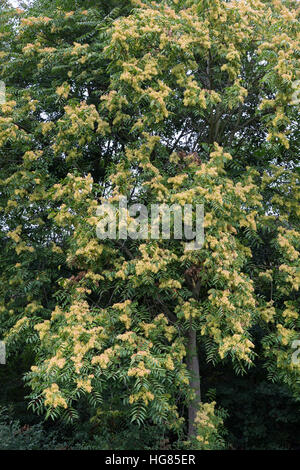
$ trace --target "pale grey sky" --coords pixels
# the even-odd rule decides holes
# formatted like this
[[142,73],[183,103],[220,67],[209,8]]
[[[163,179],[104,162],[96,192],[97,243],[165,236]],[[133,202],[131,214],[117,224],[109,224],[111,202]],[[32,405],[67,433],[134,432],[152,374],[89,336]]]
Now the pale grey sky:
[[9,0],[9,3],[14,7],[18,7],[19,5],[19,0]]

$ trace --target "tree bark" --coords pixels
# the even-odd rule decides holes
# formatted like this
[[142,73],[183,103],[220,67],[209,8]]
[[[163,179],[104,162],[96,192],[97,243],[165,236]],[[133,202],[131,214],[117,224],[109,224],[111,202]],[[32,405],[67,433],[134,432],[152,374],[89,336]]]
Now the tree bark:
[[199,366],[199,361],[198,356],[196,336],[196,332],[190,326],[188,334],[187,363],[188,370],[191,376],[190,383],[191,388],[195,391],[195,398],[190,404],[188,410],[188,436],[191,437],[196,435],[195,420],[196,416],[201,400],[200,377]]

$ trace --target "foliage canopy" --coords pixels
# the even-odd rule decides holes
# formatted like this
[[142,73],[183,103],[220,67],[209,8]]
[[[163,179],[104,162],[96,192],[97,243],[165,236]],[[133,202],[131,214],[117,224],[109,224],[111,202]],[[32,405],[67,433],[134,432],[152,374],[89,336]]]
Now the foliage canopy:
[[[86,400],[96,423],[113,421],[161,428],[185,442],[183,446],[202,449],[223,447],[224,441],[220,431],[225,414],[214,401],[206,402],[199,389],[215,370],[232,364],[236,373],[243,373],[260,360],[271,380],[287,384],[299,399],[299,365],[291,360],[293,341],[299,338],[300,235],[299,182],[299,2],[290,0],[225,0],[105,1],[83,0],[75,2],[64,0],[49,2],[37,0],[24,10],[1,5],[0,30],[1,57],[0,76],[6,85],[7,101],[0,106],[0,222],[1,226],[0,329],[12,357],[28,351],[33,366],[25,374],[32,409],[54,419],[61,416],[70,422],[79,417],[81,400]],[[116,204],[121,196],[126,196],[130,204],[204,204],[205,243],[201,250],[185,251],[183,242],[176,240],[98,240],[96,209],[103,200]],[[199,355],[208,376],[199,372]]]

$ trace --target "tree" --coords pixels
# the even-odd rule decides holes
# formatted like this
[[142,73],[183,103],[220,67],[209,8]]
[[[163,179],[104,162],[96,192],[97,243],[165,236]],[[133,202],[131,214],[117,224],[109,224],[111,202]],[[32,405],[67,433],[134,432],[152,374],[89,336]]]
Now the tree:
[[[158,2],[130,1],[123,11],[118,1],[105,11],[104,3],[78,2],[79,10],[68,12],[69,2],[58,2],[52,8],[39,1],[27,12],[17,12],[21,23],[14,26],[13,48],[1,67],[15,98],[2,105],[1,145],[13,155],[5,164],[1,197],[4,256],[3,293],[4,330],[18,319],[5,338],[12,349],[21,336],[37,351],[32,369],[26,376],[32,390],[32,407],[54,418],[62,414],[72,420],[77,414],[75,403],[85,394],[91,405],[113,416],[141,424],[148,422],[178,432],[184,425],[187,406],[189,444],[202,449],[224,445],[215,437],[222,420],[212,403],[201,403],[199,351],[205,355],[205,361],[213,365],[231,361],[236,372],[244,372],[255,362],[256,348],[261,348],[271,375],[288,383],[299,394],[299,364],[291,362],[291,344],[298,334],[299,244],[299,171],[297,167],[297,123],[300,119],[295,86],[299,77],[299,7],[296,1],[273,0],[223,1],[174,0]],[[184,243],[175,239],[98,240],[96,209],[103,200],[116,205],[123,195],[129,204],[142,203],[150,210],[151,204],[204,204],[205,243],[201,250],[184,251]],[[258,346],[253,330],[258,327],[263,332]],[[8,293],[6,278],[15,291],[18,295]],[[213,433],[204,431],[210,421]],[[46,16],[38,16],[40,4]]]

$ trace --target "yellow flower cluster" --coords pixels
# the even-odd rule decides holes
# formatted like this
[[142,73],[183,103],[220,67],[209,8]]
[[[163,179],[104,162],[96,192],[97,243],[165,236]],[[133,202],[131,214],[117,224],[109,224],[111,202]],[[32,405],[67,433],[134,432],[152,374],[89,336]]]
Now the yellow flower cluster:
[[62,98],[67,99],[71,88],[69,84],[65,83],[64,83],[59,87],[57,87],[56,92],[57,95]]
[[167,279],[169,280],[164,280],[160,282],[159,287],[161,289],[181,289],[181,282],[180,282],[177,280],[171,279]]
[[[7,339],[15,334],[19,333],[23,326],[27,326],[29,322],[29,321],[28,317],[24,316],[19,320],[17,321],[13,327],[13,329],[12,327],[7,335]],[[13,311],[10,311],[10,313],[13,313]]]
[[128,376],[143,377],[148,375],[151,373],[150,369],[147,369],[143,361],[140,361],[137,366],[138,367],[133,367],[128,370]]
[[45,396],[45,405],[49,405],[55,408],[60,407],[67,408],[68,406],[66,401],[63,397],[61,393],[57,384],[53,383],[50,387],[44,390],[43,393]]
[[285,304],[286,307],[282,313],[282,315],[286,320],[297,319],[299,318],[299,311],[296,310],[295,306],[292,302],[286,301]]
[[240,359],[251,364],[252,362],[249,356],[253,352],[254,344],[250,340],[246,338],[241,334],[235,334],[232,336],[228,336],[223,338],[222,343],[219,347],[219,356],[223,359],[228,352],[233,352]]
[[105,352],[98,356],[94,356],[92,360],[92,364],[99,364],[102,369],[106,369],[111,359],[115,354],[115,352],[112,348],[108,348]]
[[278,239],[278,244],[282,247],[289,260],[293,261],[298,259],[299,257],[299,253],[292,245],[289,240],[280,233],[278,235],[277,241]]
[[280,336],[280,340],[283,345],[288,345],[290,341],[294,336],[294,331],[291,330],[286,328],[282,325],[281,324],[277,324],[276,326],[279,334]]
[[194,305],[194,301],[187,301],[182,304],[183,305],[179,305],[175,308],[175,312],[180,315],[181,314],[182,314],[185,320],[190,320],[191,318],[195,318],[200,316],[202,312],[201,311],[198,307]]
[[23,158],[24,162],[32,162],[36,160],[42,156],[43,152],[44,151],[34,151],[36,152],[31,151],[27,151],[24,155]]
[[129,403],[132,404],[142,399],[146,406],[149,404],[149,401],[153,401],[154,399],[155,398],[153,393],[147,390],[143,390],[133,395],[130,395],[129,398]]
[[263,320],[268,323],[269,322],[273,323],[275,320],[276,310],[273,305],[273,303],[272,301],[268,303],[264,307],[260,307],[259,312]]
[[75,42],[73,42],[73,48],[71,54],[72,55],[77,55],[84,52],[89,46],[88,44],[82,44]]
[[25,307],[25,312],[33,313],[41,309],[42,309],[42,305],[39,304],[35,301],[30,303]]
[[188,177],[188,175],[186,174],[179,174],[174,177],[168,178],[168,183],[171,183],[173,186],[175,188],[182,185],[182,184]]
[[300,286],[300,271],[295,266],[291,266],[284,264],[283,264],[279,266],[279,271],[281,271],[288,274],[286,278],[286,282],[290,283],[293,288],[293,289],[298,290]]
[[127,313],[126,315],[125,313],[119,316],[120,320],[120,321],[124,323],[127,330],[129,329],[131,325],[131,320]]
[[171,371],[175,369],[173,360],[172,360],[171,356],[167,356],[167,358],[164,363],[164,364],[166,368],[166,369],[171,370]]
[[127,342],[132,345],[135,344],[136,336],[135,332],[129,331],[128,332],[121,334],[117,336],[117,339],[119,339],[124,342]]
[[34,327],[34,329],[38,331],[41,340],[47,335],[50,329],[51,324],[49,320],[45,320],[44,322],[37,324]]
[[47,372],[48,372],[54,367],[58,367],[56,368],[62,369],[66,363],[66,359],[61,356],[60,353],[57,353],[56,355],[51,358],[48,362],[47,367]]
[[7,236],[12,239],[15,243],[19,243],[21,240],[20,235],[22,230],[22,226],[20,225],[13,231],[11,231],[7,232]]
[[89,393],[93,392],[92,391],[91,378],[93,378],[93,376],[87,379],[81,379],[77,381],[77,388],[80,389],[80,388]]
[[211,449],[213,444],[212,440],[218,433],[218,428],[223,424],[223,420],[217,416],[215,410],[216,402],[209,403],[201,403],[199,410],[196,415],[195,421],[195,425],[197,429],[197,433],[196,438],[202,450]]
[[94,239],[91,239],[86,245],[82,247],[77,249],[75,253],[76,256],[82,255],[86,258],[90,260],[96,260],[102,254],[103,250],[103,245],[98,243],[98,241]]
[[47,17],[30,17],[26,18],[22,18],[21,21],[21,25],[26,26],[30,26],[44,24],[42,23],[46,24],[52,20],[51,18]]

